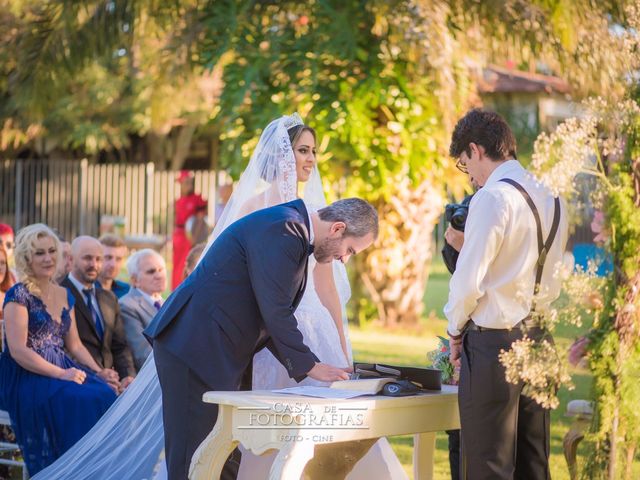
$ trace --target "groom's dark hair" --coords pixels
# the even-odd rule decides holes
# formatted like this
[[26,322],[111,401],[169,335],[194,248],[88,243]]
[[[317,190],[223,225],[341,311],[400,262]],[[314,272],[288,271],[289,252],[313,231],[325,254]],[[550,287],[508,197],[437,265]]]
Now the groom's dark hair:
[[374,239],[378,237],[378,216],[374,207],[364,200],[357,198],[350,198],[337,201],[317,211],[322,221],[333,222],[343,222],[347,225],[344,235],[355,237],[363,237],[372,232]]

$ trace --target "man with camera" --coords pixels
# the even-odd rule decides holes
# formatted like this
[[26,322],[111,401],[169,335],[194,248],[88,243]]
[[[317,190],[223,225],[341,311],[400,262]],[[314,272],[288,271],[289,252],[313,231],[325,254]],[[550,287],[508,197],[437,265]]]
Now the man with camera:
[[457,161],[457,166],[482,188],[471,198],[464,234],[449,228],[445,237],[448,243],[461,249],[450,284],[449,300],[444,310],[448,320],[452,362],[461,366],[459,397],[463,452],[463,479],[549,479],[549,411],[521,393],[524,385],[508,383],[498,357],[501,350],[509,350],[514,341],[521,339],[525,330],[530,337],[537,338],[544,332],[532,321],[531,312],[541,315],[560,294],[560,281],[553,276],[554,267],[562,258],[567,238],[567,217],[558,200],[516,161],[516,143],[512,131],[503,119],[495,113],[476,109],[467,113],[458,123],[453,132],[450,153]]

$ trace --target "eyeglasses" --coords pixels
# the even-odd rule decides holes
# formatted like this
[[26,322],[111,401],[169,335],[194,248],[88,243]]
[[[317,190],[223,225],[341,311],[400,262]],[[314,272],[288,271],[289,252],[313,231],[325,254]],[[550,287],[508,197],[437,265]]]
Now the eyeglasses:
[[468,174],[468,169],[466,163],[463,163],[461,159],[459,157],[455,165],[458,170],[466,174],[467,172]]

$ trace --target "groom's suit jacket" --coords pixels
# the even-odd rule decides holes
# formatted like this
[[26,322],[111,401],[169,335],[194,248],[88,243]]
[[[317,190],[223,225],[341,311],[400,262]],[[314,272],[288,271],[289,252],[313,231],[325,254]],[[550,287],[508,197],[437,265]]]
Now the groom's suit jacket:
[[251,363],[254,353],[266,345],[286,368],[290,377],[301,381],[318,359],[303,342],[303,337],[298,329],[294,312],[305,290],[308,256],[311,250],[309,239],[309,218],[304,202],[298,200],[255,212],[235,222],[220,234],[197,267],[168,299],[144,333],[153,341],[157,342],[182,361],[214,390],[235,390],[239,388],[242,375]]

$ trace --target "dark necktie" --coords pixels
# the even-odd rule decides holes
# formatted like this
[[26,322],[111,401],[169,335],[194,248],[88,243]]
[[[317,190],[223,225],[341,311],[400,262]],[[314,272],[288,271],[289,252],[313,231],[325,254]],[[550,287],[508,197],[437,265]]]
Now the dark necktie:
[[153,304],[156,309],[157,310],[159,311],[161,309],[162,305],[160,301],[158,300],[154,301],[154,304]]
[[88,307],[92,315],[95,325],[98,336],[101,340],[103,339],[104,331],[100,317],[97,311],[98,306],[93,304],[93,296],[94,288],[87,288],[82,290],[83,294],[85,295],[87,307]]

